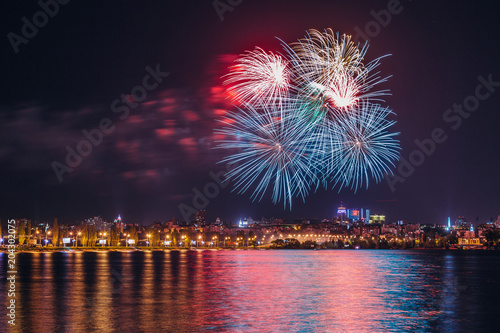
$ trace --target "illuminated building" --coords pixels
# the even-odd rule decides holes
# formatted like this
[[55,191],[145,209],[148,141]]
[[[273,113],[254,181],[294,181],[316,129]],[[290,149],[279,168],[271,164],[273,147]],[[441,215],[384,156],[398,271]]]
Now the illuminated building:
[[349,209],[348,212],[348,218],[351,220],[355,221],[359,221],[360,217],[360,211],[356,209]]
[[337,210],[337,218],[341,221],[347,220],[347,210],[343,205],[342,207],[342,202],[341,205]]
[[124,226],[124,222],[123,224],[122,219],[120,213],[117,218],[114,221],[114,223],[120,233],[123,233]]
[[482,246],[483,244],[484,239],[483,241],[480,237],[477,237],[475,230],[474,232],[474,227],[471,223],[470,229],[467,231],[463,232],[463,236],[458,238],[458,245],[461,246],[466,247],[475,246]]
[[242,221],[240,218],[239,222],[239,226],[240,228],[247,227],[248,225],[248,221],[245,217]]
[[385,223],[386,217],[385,215],[371,215],[370,218],[370,223],[381,223],[381,224]]
[[459,216],[456,220],[455,222],[455,226],[458,228],[466,228],[467,226],[466,218],[464,216]]
[[482,244],[480,238],[458,238],[458,245],[461,246],[482,246]]
[[356,209],[350,209],[346,208],[341,202],[341,207],[340,205],[337,209],[337,219],[341,221],[342,222],[355,222],[362,221],[367,224],[370,220],[370,210],[361,208],[360,209],[354,208]]

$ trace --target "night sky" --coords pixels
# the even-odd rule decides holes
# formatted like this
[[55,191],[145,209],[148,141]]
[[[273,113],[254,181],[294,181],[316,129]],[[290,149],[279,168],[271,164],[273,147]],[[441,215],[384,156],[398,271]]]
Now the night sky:
[[[220,172],[225,167],[218,163],[223,152],[214,149],[216,119],[232,106],[224,96],[221,77],[238,54],[258,46],[270,51],[282,51],[276,36],[289,43],[303,37],[306,30],[331,28],[335,31],[354,35],[356,26],[361,32],[375,20],[371,12],[385,10],[394,1],[256,1],[228,1],[237,5],[219,16],[212,1],[74,1],[59,6],[59,11],[32,37],[17,46],[17,54],[9,39],[9,32],[22,36],[23,16],[33,23],[33,15],[42,8],[35,1],[9,2],[3,5],[1,27],[3,34],[1,72],[0,218],[28,218],[47,222],[58,216],[60,223],[69,223],[97,215],[110,220],[121,214],[123,221],[148,223],[180,216],[179,204],[192,205],[194,187],[202,190],[211,181],[210,172]],[[403,160],[417,157],[415,140],[429,139],[434,129],[441,128],[447,138],[402,182],[397,182],[392,190],[385,180],[378,184],[371,183],[368,190],[319,190],[307,197],[305,204],[296,199],[291,212],[283,210],[283,204],[273,205],[269,195],[259,203],[251,203],[250,193],[238,195],[226,187],[205,206],[210,221],[217,217],[234,222],[241,217],[331,218],[342,200],[347,207],[370,208],[372,213],[386,213],[388,221],[405,220],[421,223],[444,223],[447,217],[463,215],[472,222],[484,222],[500,215],[500,147],[499,125],[500,83],[478,88],[482,98],[477,109],[458,123],[458,114],[447,110],[467,100],[472,106],[481,75],[487,81],[500,82],[499,52],[500,4],[496,1],[466,2],[401,0],[397,13],[378,31],[372,30],[367,61],[389,53],[380,66],[381,74],[393,76],[383,87],[392,90],[385,103],[395,111]],[[82,131],[96,129],[106,117],[114,127],[70,173],[64,173],[61,183],[53,169],[52,162],[65,163],[68,145],[74,149],[85,137]],[[158,68],[163,73],[156,88],[147,91],[147,97],[126,115],[122,112],[113,112],[112,103],[118,99],[116,106],[125,106],[120,97],[134,104],[129,95],[134,87],[143,84],[143,77]]]

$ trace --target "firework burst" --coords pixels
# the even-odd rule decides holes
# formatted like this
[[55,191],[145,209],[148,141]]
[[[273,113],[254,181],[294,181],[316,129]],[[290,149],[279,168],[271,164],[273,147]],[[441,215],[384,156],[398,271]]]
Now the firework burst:
[[330,111],[334,114],[339,111],[344,111],[348,108],[356,106],[361,100],[369,99],[379,101],[383,101],[382,97],[390,94],[388,90],[374,90],[375,86],[386,81],[389,77],[382,78],[375,70],[380,64],[380,60],[386,56],[375,59],[365,65],[363,61],[368,48],[366,43],[362,48],[351,40],[351,36],[335,34],[330,28],[322,32],[313,29],[308,31],[306,37],[290,45],[284,45],[294,69],[293,81],[297,87],[303,89],[313,83],[322,88],[325,95],[329,100]]
[[228,90],[234,94],[236,100],[254,106],[272,104],[285,98],[288,94],[290,83],[290,74],[287,61],[279,55],[268,53],[257,46],[254,51],[248,51],[236,60],[237,64],[231,67],[224,84],[229,86]]
[[331,79],[340,73],[345,73],[352,76],[357,76],[364,75],[365,70],[363,62],[367,47],[360,48],[352,42],[350,36],[336,34],[329,28],[323,33],[317,30],[312,29],[307,32],[306,37],[295,42],[290,45],[284,44],[285,48],[288,52],[297,74],[294,78],[301,83],[308,82],[315,82],[327,87]]
[[322,32],[310,29],[305,37],[290,45],[283,44],[288,58],[258,48],[241,56],[227,74],[225,84],[242,108],[229,113],[222,121],[223,126],[217,132],[226,138],[218,142],[218,148],[231,152],[221,161],[234,166],[226,176],[234,182],[234,189],[240,193],[251,191],[251,199],[260,201],[266,192],[271,192],[274,203],[281,202],[291,209],[293,197],[304,198],[321,184],[327,188],[333,187],[357,189],[368,185],[371,179],[378,183],[399,158],[399,143],[396,138],[397,134],[388,131],[396,122],[388,119],[394,112],[378,104],[389,91],[374,89],[381,83],[387,81],[388,77],[382,77],[375,71],[383,56],[365,64],[364,60],[368,46],[355,45],[350,36],[335,34],[330,28]]
[[378,182],[383,178],[384,174],[392,172],[390,166],[394,166],[394,162],[398,160],[400,147],[399,142],[395,137],[400,133],[392,133],[387,130],[396,123],[386,118],[394,113],[389,109],[376,104],[364,102],[352,110],[350,115],[337,123],[332,123],[329,131],[324,131],[327,138],[324,144],[326,174],[330,175],[332,182],[341,188],[348,187],[355,190],[364,186],[368,187],[371,178]]
[[[292,198],[299,196],[305,199],[312,185],[318,182],[316,166],[310,159],[314,156],[318,156],[315,143],[316,137],[304,126],[304,122],[288,111],[280,108],[289,108],[288,103],[264,108],[259,110],[251,106],[232,112],[221,122],[225,125],[216,132],[225,135],[226,139],[219,141],[217,148],[229,149],[233,150],[233,154],[222,160],[223,163],[228,163],[234,166],[227,176],[235,181],[235,189],[240,193],[253,189],[252,199],[260,201],[262,197],[268,190],[272,190],[272,198],[275,203],[283,201],[285,207],[292,207]],[[281,114],[288,114],[284,119]]]

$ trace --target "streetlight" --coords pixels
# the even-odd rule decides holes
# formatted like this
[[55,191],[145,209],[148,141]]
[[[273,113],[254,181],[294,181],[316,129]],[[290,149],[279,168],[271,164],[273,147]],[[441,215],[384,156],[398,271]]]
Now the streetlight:
[[78,236],[82,235],[81,234],[81,232],[78,232],[76,236],[76,243],[75,241],[76,247],[78,247]]
[[101,231],[99,234],[101,237],[101,246],[102,248],[104,244],[103,239],[104,241],[103,236],[106,237],[107,233],[106,235],[106,232],[102,233]]
[[151,236],[150,234],[147,234],[148,241],[147,242],[148,245],[151,245],[149,240]]
[[197,247],[200,246],[198,245],[200,240],[201,240],[202,236],[200,235],[199,234],[197,241],[196,245],[197,243]]
[[130,234],[125,234],[126,240],[126,247],[128,247],[128,239],[130,236]]

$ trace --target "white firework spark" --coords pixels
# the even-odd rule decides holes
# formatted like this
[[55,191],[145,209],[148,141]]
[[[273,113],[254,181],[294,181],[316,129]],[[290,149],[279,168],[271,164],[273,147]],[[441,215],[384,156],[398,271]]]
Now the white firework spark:
[[256,106],[276,103],[281,101],[289,94],[290,74],[287,61],[279,55],[268,53],[257,46],[254,51],[248,51],[236,60],[237,64],[231,67],[224,84],[229,86],[228,91],[234,93],[234,97],[237,101]]

